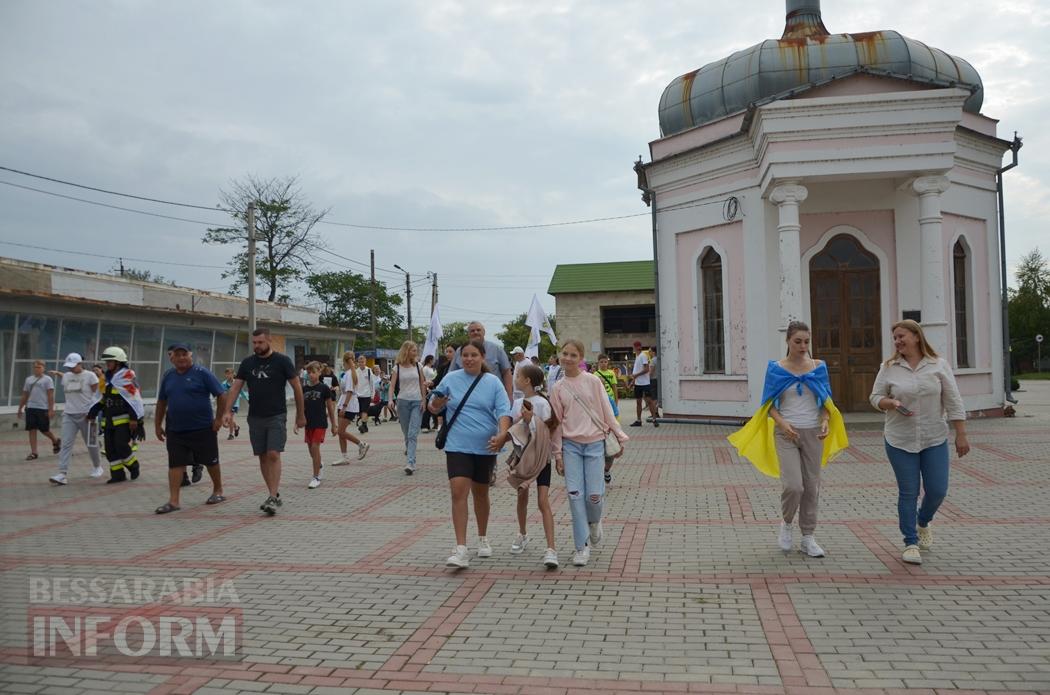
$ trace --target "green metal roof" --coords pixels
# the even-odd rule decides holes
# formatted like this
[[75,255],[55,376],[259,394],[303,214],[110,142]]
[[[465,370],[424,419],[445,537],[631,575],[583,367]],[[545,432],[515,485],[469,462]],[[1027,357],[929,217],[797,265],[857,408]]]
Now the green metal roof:
[[555,270],[547,292],[552,295],[572,293],[626,291],[654,291],[654,266],[652,260],[637,261],[558,265]]

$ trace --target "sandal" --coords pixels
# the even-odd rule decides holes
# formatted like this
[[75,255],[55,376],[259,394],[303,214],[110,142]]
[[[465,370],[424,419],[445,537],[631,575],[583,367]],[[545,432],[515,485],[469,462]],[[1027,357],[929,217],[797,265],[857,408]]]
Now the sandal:
[[173,505],[170,503],[166,503],[155,510],[155,514],[165,514],[176,511],[180,510],[180,507]]
[[53,445],[53,453],[56,454],[60,453],[61,447],[61,441],[59,438]]
[[206,505],[211,505],[218,504],[225,501],[226,498],[222,495],[212,494],[206,501]]
[[30,461],[38,459],[38,454],[34,453],[30,453],[25,459],[26,461]]

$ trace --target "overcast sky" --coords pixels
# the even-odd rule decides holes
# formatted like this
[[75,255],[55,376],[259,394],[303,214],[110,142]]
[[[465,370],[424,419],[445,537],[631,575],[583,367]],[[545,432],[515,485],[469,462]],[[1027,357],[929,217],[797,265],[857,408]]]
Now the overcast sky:
[[[145,196],[214,206],[218,189],[249,172],[263,178],[297,175],[305,195],[333,221],[395,227],[486,227],[636,215],[623,220],[522,231],[425,233],[319,227],[333,251],[366,264],[372,248],[381,269],[402,265],[415,280],[437,271],[444,320],[483,318],[493,329],[527,309],[533,292],[551,312],[555,301],[545,293],[555,264],[651,258],[650,222],[630,166],[658,135],[657,106],[662,89],[676,76],[782,32],[784,0],[724,3],[678,0],[637,2],[549,0],[265,2],[1,0],[0,23],[0,165]],[[1047,153],[1050,100],[1050,5],[1044,0],[960,3],[956,0],[824,0],[823,19],[831,33],[894,29],[971,61],[985,81],[984,114],[1000,120],[1000,137],[1024,136],[1020,167],[1005,176],[1009,263],[1038,245],[1050,253],[1050,158]],[[197,268],[126,260],[188,286],[219,290],[229,285],[219,277],[228,252],[199,244],[205,225],[129,214],[0,185],[0,240],[97,254],[191,263]],[[0,172],[1,181],[197,220],[226,223],[222,214],[123,200]],[[115,260],[0,244],[0,255],[98,271],[110,270]],[[426,323],[430,288],[420,285],[412,303],[415,323]],[[318,255],[317,270],[349,267],[331,256]],[[403,291],[404,276],[383,270],[378,277]]]

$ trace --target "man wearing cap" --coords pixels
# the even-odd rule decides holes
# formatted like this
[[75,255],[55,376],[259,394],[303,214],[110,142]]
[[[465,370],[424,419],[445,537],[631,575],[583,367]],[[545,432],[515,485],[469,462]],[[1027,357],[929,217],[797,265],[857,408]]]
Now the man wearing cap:
[[[191,345],[183,342],[176,342],[168,347],[169,360],[173,366],[162,377],[158,394],[155,417],[155,433],[158,440],[167,442],[169,501],[155,510],[156,514],[166,514],[180,509],[180,492],[187,465],[194,468],[196,478],[198,466],[206,466],[213,485],[213,491],[206,504],[216,504],[224,501],[220,469],[217,433],[222,428],[222,414],[225,408],[226,394],[222,386],[212,372],[194,363]],[[213,395],[217,400],[216,410],[213,414],[211,402]]]
[[63,367],[70,371],[64,372],[52,371],[52,375],[60,379],[65,396],[63,414],[58,473],[50,478],[52,484],[67,485],[69,465],[78,431],[86,444],[93,467],[91,477],[98,478],[104,476],[104,470],[101,465],[97,437],[93,443],[89,436],[91,418],[87,415],[98,399],[98,377],[90,370],[84,369],[81,354],[71,353],[66,356]]
[[531,362],[525,358],[525,350],[520,346],[516,346],[510,351],[510,356],[513,372],[512,376],[514,385],[511,403],[515,402],[519,398],[523,398],[524,394],[517,387],[517,376],[519,368],[525,364],[530,364]]
[[657,415],[656,402],[653,396],[650,373],[651,369],[649,355],[644,349],[640,341],[634,341],[633,345],[635,356],[634,365],[631,374],[631,379],[634,385],[634,393],[636,400],[636,421],[629,426],[634,427],[641,427],[642,409],[643,399],[654,419],[654,427],[659,427],[659,423],[655,421]]
[[143,423],[144,405],[134,372],[128,366],[127,353],[120,347],[112,346],[104,350],[99,358],[106,363],[105,383],[100,400],[89,410],[89,417],[93,419],[98,414],[102,414],[101,442],[110,466],[110,478],[106,484],[118,483],[137,479],[140,474],[140,466],[137,457],[137,441],[144,438]]

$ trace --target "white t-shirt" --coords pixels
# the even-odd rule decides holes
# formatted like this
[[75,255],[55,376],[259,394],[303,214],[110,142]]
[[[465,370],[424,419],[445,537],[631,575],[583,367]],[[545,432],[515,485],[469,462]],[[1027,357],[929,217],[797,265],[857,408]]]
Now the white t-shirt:
[[97,391],[97,386],[99,382],[97,375],[92,371],[84,369],[79,373],[67,372],[62,375],[62,384],[64,392],[65,413],[72,415],[86,414],[100,397]]
[[[533,417],[529,425],[530,431],[535,433],[538,420],[544,422],[550,419],[552,412],[549,402],[544,397],[536,395],[528,399],[533,407]],[[522,406],[525,397],[516,398],[512,406],[511,416],[513,421],[521,420]]]
[[421,369],[416,365],[411,366],[395,365],[398,377],[398,400],[411,401],[422,401],[422,394],[420,388],[420,375]]
[[636,356],[632,372],[635,385],[642,386],[650,385],[651,379],[649,372],[641,373],[650,361],[648,354],[644,350]]
[[340,395],[336,407],[337,412],[347,412],[356,413],[360,411],[360,407],[357,398],[351,370],[347,370],[343,375],[340,381]]
[[371,398],[374,392],[373,379],[374,375],[369,367],[357,369],[358,377],[357,397],[362,398],[366,397]]
[[50,376],[45,374],[40,377],[33,375],[27,377],[24,384],[23,391],[29,394],[25,408],[41,409],[45,410],[49,409],[49,403],[48,392],[54,389],[54,383]]

